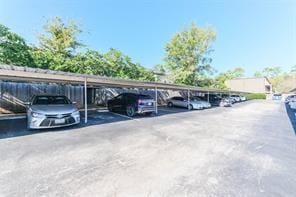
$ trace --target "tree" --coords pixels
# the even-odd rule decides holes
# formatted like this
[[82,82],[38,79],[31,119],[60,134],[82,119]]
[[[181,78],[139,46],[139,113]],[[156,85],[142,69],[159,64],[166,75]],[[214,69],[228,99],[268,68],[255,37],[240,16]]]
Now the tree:
[[273,66],[275,67],[266,67],[261,70],[263,71],[257,71],[254,75],[254,76],[259,77],[266,77],[269,79],[273,86],[273,89],[278,92],[281,92],[282,90],[283,85],[282,84],[284,80],[288,77],[288,74],[283,72],[281,67],[277,66]]
[[15,33],[11,32],[8,27],[5,26],[0,24],[0,62],[2,63],[18,65],[23,66],[34,66],[33,63],[31,55],[29,50],[30,48],[29,47],[26,43],[24,39]]
[[266,77],[271,78],[276,77],[282,74],[283,74],[281,67],[277,66],[273,67],[267,67],[262,70],[262,75]]
[[260,71],[256,71],[254,74],[254,77],[262,77],[262,73]]
[[67,22],[63,22],[61,18],[55,16],[55,18],[48,20],[44,28],[45,33],[44,33],[39,36],[40,47],[32,47],[31,52],[36,67],[47,69],[64,71],[69,72],[75,71],[84,73],[89,72],[89,70],[83,71],[83,66],[80,68],[76,67],[82,64],[83,54],[74,54],[75,50],[79,47],[84,46],[77,39],[78,34],[82,32],[78,26],[74,21]]
[[108,52],[104,54],[104,61],[112,71],[111,76],[116,77],[134,79],[147,80],[151,81],[154,80],[154,76],[152,72],[147,70],[139,64],[137,63],[132,62],[132,59],[118,50],[113,48],[111,48]]
[[290,73],[290,74],[295,75],[296,75],[296,65],[295,65],[293,66],[292,67]]
[[83,46],[84,45],[80,43],[77,38],[78,34],[82,32],[79,27],[75,22],[71,21],[67,23],[64,23],[61,18],[57,17],[47,21],[46,25],[44,26],[45,34],[40,35],[39,38],[41,49],[48,50],[54,53],[71,54],[75,51],[76,48]]
[[181,32],[177,33],[167,44],[165,48],[166,52],[165,60],[166,64],[165,65],[171,77],[175,83],[185,84],[192,85],[197,85],[198,79],[200,75],[204,75],[213,71],[212,66],[211,68],[210,64],[212,60],[208,56],[212,50],[211,49],[211,44],[215,41],[216,35],[214,31],[210,28],[201,28],[193,24],[186,28]]
[[243,68],[239,67],[234,68],[225,72],[220,73],[215,79],[212,86],[216,88],[222,89],[226,89],[227,88],[225,82],[232,79],[243,77],[245,72]]
[[153,71],[157,73],[166,74],[167,72],[165,65],[161,64],[156,64],[153,69]]

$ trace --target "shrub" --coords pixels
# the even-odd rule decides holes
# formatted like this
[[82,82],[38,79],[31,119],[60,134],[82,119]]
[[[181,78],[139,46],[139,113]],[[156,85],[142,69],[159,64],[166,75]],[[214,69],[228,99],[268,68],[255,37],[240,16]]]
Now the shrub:
[[260,99],[266,99],[266,95],[263,93],[249,93],[251,94],[247,94],[246,97],[247,100]]

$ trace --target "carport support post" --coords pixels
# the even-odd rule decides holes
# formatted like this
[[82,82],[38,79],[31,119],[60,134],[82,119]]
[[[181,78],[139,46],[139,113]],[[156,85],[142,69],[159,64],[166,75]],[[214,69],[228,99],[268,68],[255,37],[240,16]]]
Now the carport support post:
[[189,108],[190,98],[190,90],[188,88],[187,93],[187,105],[189,111],[190,106]]
[[87,79],[85,76],[84,85],[84,100],[85,114],[85,121],[83,122],[87,123]]
[[158,99],[158,91],[156,86],[155,89],[155,113],[157,116],[158,112],[158,101],[157,103]]
[[209,103],[209,96],[210,92],[208,90],[207,95],[207,100]]

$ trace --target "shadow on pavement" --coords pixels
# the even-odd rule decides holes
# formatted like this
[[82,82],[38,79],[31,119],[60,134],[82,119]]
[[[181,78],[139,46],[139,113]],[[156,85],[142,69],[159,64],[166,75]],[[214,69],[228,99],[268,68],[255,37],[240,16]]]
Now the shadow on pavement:
[[286,106],[286,110],[292,126],[294,130],[296,136],[296,110],[290,108],[289,104],[287,103],[284,105]]
[[[112,123],[131,120],[135,119],[148,118],[154,118],[167,115],[173,114],[191,112],[187,110],[189,109],[175,107],[169,108],[165,106],[158,106],[158,114],[146,115],[138,115],[134,117],[129,117],[124,114],[117,113],[111,112],[105,109],[96,109],[88,110],[88,123],[84,124],[84,111],[81,112],[81,122],[79,125],[75,125],[66,127],[34,130],[27,130],[27,121],[25,118],[21,119],[7,120],[0,120],[0,139],[10,138],[29,135],[38,134],[48,132],[58,132],[62,131],[64,132],[76,130],[80,128],[83,128],[95,125],[99,125]],[[220,108],[215,106],[210,109]],[[243,106],[244,105],[239,105],[236,107]],[[245,103],[251,103],[249,102],[242,102]],[[193,111],[199,111],[198,109]],[[208,109],[203,109],[206,110]],[[295,131],[295,126],[294,129]]]
[[106,110],[88,110],[88,123],[84,123],[85,118],[84,117],[84,112],[81,112],[81,122],[79,125],[75,125],[66,127],[34,130],[27,130],[27,120],[24,118],[20,119],[0,120],[0,139],[10,138],[28,135],[38,134],[46,132],[73,131],[71,130],[76,129],[83,128],[95,125],[107,124],[135,119],[148,118],[152,118],[158,116],[162,116],[172,114],[188,112],[188,110],[183,108],[175,108],[159,107],[157,115],[153,114],[148,116],[146,115],[138,115],[132,118],[127,116],[124,114],[110,112]]

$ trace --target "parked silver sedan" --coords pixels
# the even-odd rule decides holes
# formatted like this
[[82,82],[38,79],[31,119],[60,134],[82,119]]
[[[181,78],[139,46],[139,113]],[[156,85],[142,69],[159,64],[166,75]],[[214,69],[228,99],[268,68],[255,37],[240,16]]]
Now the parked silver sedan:
[[201,103],[203,108],[206,109],[211,108],[212,107],[210,103],[207,101],[203,100],[199,97],[197,96],[195,96],[191,98],[191,101],[197,102]]
[[203,103],[199,101],[189,100],[189,101],[186,99],[180,96],[176,96],[171,98],[168,100],[168,107],[174,107],[172,106],[181,107],[188,108],[188,110],[197,109],[203,109],[204,107]]
[[33,96],[31,102],[27,103],[27,114],[28,128],[31,129],[52,128],[72,125],[80,123],[80,114],[77,108],[68,98],[64,96],[48,95],[41,95],[39,96]]

